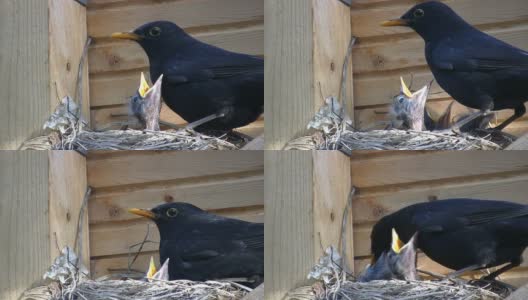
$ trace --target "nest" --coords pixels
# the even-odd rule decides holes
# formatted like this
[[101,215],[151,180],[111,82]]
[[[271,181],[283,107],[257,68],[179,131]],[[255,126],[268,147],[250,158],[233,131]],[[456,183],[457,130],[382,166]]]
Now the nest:
[[152,282],[129,279],[127,280],[104,280],[100,281],[88,280],[83,281],[75,285],[71,285],[60,288],[58,285],[51,285],[30,290],[25,292],[21,299],[24,300],[46,300],[79,299],[102,300],[112,299],[117,300],[142,300],[146,299],[167,300],[171,299],[192,300],[217,300],[241,299],[249,292],[240,286],[227,282],[217,282],[213,281],[201,282],[186,281],[182,280],[176,281],[154,281]]
[[514,141],[503,137],[499,137],[495,134],[485,134],[478,136],[450,131],[441,131],[437,132],[425,131],[399,130],[394,129],[386,130],[359,131],[353,129],[343,107],[342,108],[336,98],[326,98],[326,103],[317,113],[307,127],[315,131],[312,135],[299,138],[289,142],[284,150],[340,150],[348,154],[356,150],[499,150]]
[[287,150],[340,150],[349,154],[353,151],[358,150],[499,150],[503,148],[498,144],[485,138],[481,138],[469,135],[464,135],[452,132],[438,133],[440,132],[416,131],[390,130],[356,131],[347,128],[340,130],[335,130],[328,134],[319,132],[311,136],[304,137],[291,141],[286,147]]
[[87,129],[84,121],[78,117],[80,113],[80,108],[70,97],[65,97],[55,111],[44,125],[44,129],[50,133],[48,135],[35,138],[27,141],[22,145],[21,150],[78,150],[84,152],[91,150],[237,150],[244,144],[240,138],[238,141],[227,135],[216,137],[205,135],[192,130],[184,129],[161,131],[135,130],[131,129],[123,130],[94,131]]
[[467,284],[454,282],[449,280],[437,281],[414,281],[410,282],[397,280],[390,281],[377,281],[365,282],[343,281],[336,281],[326,286],[322,284],[318,283],[311,287],[304,287],[288,293],[286,299],[291,300],[324,299],[334,299],[338,300],[343,299],[366,300],[378,299],[379,300],[405,300],[416,299],[439,300],[449,299],[452,300],[501,300],[506,298],[486,289],[477,287]]
[[65,247],[44,275],[44,279],[48,280],[50,283],[27,291],[22,295],[21,300],[100,300],[112,299],[117,300],[142,300],[146,299],[167,300],[171,299],[192,300],[220,300],[241,299],[251,291],[251,289],[232,282],[222,281],[215,281],[197,282],[186,280],[169,281],[161,280],[138,280],[125,277],[121,280],[116,280],[111,276],[104,277],[97,280],[88,280],[88,272],[72,249]]

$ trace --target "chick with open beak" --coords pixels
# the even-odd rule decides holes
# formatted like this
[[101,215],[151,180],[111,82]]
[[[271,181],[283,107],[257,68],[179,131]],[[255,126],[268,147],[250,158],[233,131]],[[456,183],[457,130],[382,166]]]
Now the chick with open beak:
[[161,107],[161,91],[163,76],[162,74],[153,86],[150,88],[143,73],[141,73],[140,85],[138,90],[134,96],[130,98],[129,107],[129,124],[139,123],[140,127],[139,129],[144,129],[152,131],[160,131],[159,123]]

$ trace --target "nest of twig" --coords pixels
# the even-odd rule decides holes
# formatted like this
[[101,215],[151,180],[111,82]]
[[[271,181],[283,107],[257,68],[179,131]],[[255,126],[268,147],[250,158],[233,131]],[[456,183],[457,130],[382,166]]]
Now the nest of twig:
[[190,130],[184,129],[161,131],[135,130],[131,129],[123,130],[93,131],[87,128],[83,120],[79,118],[80,108],[71,98],[65,97],[43,127],[48,131],[48,135],[29,140],[22,145],[21,150],[77,150],[85,152],[91,150],[235,150],[242,146],[242,141],[236,145],[228,140],[230,136],[213,137]]
[[482,134],[478,136],[450,131],[418,131],[393,129],[389,130],[382,130],[360,131],[353,129],[344,109],[335,98],[327,98],[325,104],[316,114],[308,125],[308,129],[314,130],[314,134],[302,137],[289,142],[286,146],[285,150],[340,150],[348,154],[356,150],[499,150],[512,141],[507,141],[505,137],[498,138],[495,134]]
[[417,299],[440,300],[448,299],[453,300],[501,300],[505,297],[486,289],[477,287],[463,283],[456,283],[450,280],[436,281],[414,281],[410,282],[397,280],[389,281],[373,281],[369,282],[337,281],[325,286],[322,284],[318,283],[311,287],[304,287],[288,293],[286,299],[290,300],[325,299],[332,299],[339,300],[343,299],[366,300],[378,299],[379,300],[404,300]]
[[355,150],[499,150],[503,148],[498,144],[485,138],[481,138],[466,134],[460,134],[452,132],[407,131],[399,130],[387,130],[357,131],[350,129],[345,128],[338,130],[334,130],[327,134],[319,132],[314,135],[300,138],[289,142],[285,149],[292,150],[306,150],[310,149],[319,150],[339,150],[349,153]]
[[172,299],[187,300],[220,300],[241,299],[249,292],[240,286],[227,282],[218,282],[214,281],[200,282],[186,281],[182,280],[176,281],[155,281],[151,282],[128,279],[129,280],[104,280],[100,281],[88,280],[80,282],[75,285],[69,285],[58,289],[56,285],[36,288],[25,292],[21,299],[24,300],[51,300],[74,299],[107,300],[107,299],[122,300],[143,300],[147,299],[166,300]]
[[83,130],[74,135],[61,135],[53,133],[48,136],[39,137],[25,142],[21,149],[24,150],[79,150],[83,151],[96,150],[234,150],[239,149],[239,147],[223,138],[219,138],[205,135],[192,131],[183,129],[179,130],[157,131],[144,131],[127,129],[129,130],[112,130],[100,132]]

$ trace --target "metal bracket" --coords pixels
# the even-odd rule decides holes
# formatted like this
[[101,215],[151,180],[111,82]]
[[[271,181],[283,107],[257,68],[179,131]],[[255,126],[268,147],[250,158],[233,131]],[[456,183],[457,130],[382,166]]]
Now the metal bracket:
[[77,2],[86,7],[88,2],[88,0],[74,0]]

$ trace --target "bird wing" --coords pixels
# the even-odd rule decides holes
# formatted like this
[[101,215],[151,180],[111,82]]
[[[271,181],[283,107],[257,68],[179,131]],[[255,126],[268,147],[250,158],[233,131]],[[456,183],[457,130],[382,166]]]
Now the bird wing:
[[414,222],[420,232],[441,232],[452,231],[469,226],[474,226],[481,225],[493,222],[497,222],[519,217],[528,216],[528,207],[524,207],[522,208],[493,208],[480,211],[462,214],[456,214],[456,212],[441,212],[429,211],[426,213],[414,217],[413,224]]
[[181,65],[183,64],[176,65],[165,70],[165,80],[173,84],[184,84],[192,82],[196,82],[214,80],[223,79],[238,76],[262,73],[264,68],[263,60],[256,59],[254,60],[249,60],[242,63],[230,63],[222,64],[216,61],[215,65],[205,67],[189,64],[191,65]]
[[528,71],[528,52],[521,50],[483,33],[476,34],[468,34],[459,39],[455,38],[444,41],[434,46],[430,62],[435,68],[449,71],[472,72],[490,72],[510,70],[521,71]]

